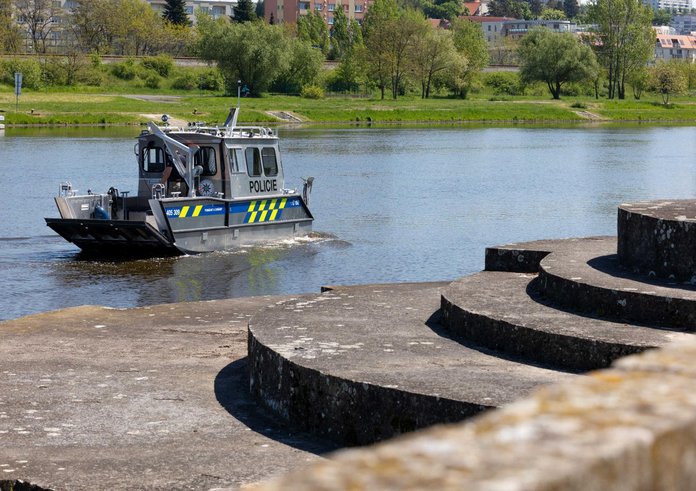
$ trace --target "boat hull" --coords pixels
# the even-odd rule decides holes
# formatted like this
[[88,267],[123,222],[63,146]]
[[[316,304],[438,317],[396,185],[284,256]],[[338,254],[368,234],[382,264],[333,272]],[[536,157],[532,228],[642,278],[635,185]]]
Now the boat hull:
[[182,253],[171,241],[146,222],[123,220],[80,219],[45,218],[47,225],[69,242],[73,243],[89,255],[121,257],[161,257],[181,255]]
[[154,199],[149,201],[151,213],[147,220],[122,220],[83,218],[46,218],[47,225],[68,241],[78,246],[87,254],[99,256],[158,257],[219,251],[307,235],[312,231],[313,217],[299,194],[265,198],[230,200],[207,198]]

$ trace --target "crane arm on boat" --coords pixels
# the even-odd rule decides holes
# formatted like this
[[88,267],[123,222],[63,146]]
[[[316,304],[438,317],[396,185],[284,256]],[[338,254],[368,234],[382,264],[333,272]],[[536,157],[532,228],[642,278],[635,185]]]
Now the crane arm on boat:
[[149,130],[163,141],[170,155],[178,173],[184,178],[189,190],[189,197],[195,196],[195,192],[194,179],[195,175],[194,166],[194,154],[198,151],[199,147],[195,145],[188,146],[172,138],[165,133],[151,121],[148,125]]

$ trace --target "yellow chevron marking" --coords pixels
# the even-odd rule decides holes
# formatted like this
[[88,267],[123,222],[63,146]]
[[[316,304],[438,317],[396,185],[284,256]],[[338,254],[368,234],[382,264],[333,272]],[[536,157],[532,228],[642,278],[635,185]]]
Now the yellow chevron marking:
[[270,204],[270,210],[275,210],[276,205],[278,200],[277,199],[273,199]]
[[180,214],[179,217],[182,218],[186,217],[186,215],[188,212],[190,207],[188,206],[183,206]]
[[256,218],[257,212],[255,211],[253,212],[252,212],[250,216],[248,224],[249,223],[254,223]]
[[271,214],[269,222],[270,221],[274,221],[276,218],[276,214],[277,216],[278,210],[276,209],[274,209]]
[[195,208],[192,216],[194,217],[198,217],[203,207],[203,205],[197,205]]
[[279,209],[284,209],[285,206],[287,201],[287,198],[283,198],[281,201]]
[[256,201],[251,201],[248,210],[248,212],[254,212],[254,208],[256,204]]
[[259,211],[263,211],[264,210],[267,203],[267,200],[262,200],[259,209]]
[[267,213],[268,215],[268,210],[264,210],[261,215],[260,222],[264,222],[266,219]]

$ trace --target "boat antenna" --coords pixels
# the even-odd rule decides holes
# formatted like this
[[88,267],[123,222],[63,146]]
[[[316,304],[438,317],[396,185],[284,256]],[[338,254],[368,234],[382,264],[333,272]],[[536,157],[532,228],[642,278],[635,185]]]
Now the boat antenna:
[[238,79],[237,84],[237,108],[231,108],[228,116],[224,124],[225,128],[229,131],[236,127],[238,117],[241,105],[241,93],[242,81]]

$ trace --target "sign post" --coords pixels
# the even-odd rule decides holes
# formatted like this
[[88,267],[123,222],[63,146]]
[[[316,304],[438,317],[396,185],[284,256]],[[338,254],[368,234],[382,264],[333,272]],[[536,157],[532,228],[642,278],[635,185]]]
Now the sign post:
[[19,96],[21,95],[22,81],[22,73],[20,72],[15,72],[14,76],[15,82],[16,107],[16,113],[18,110],[18,106]]

